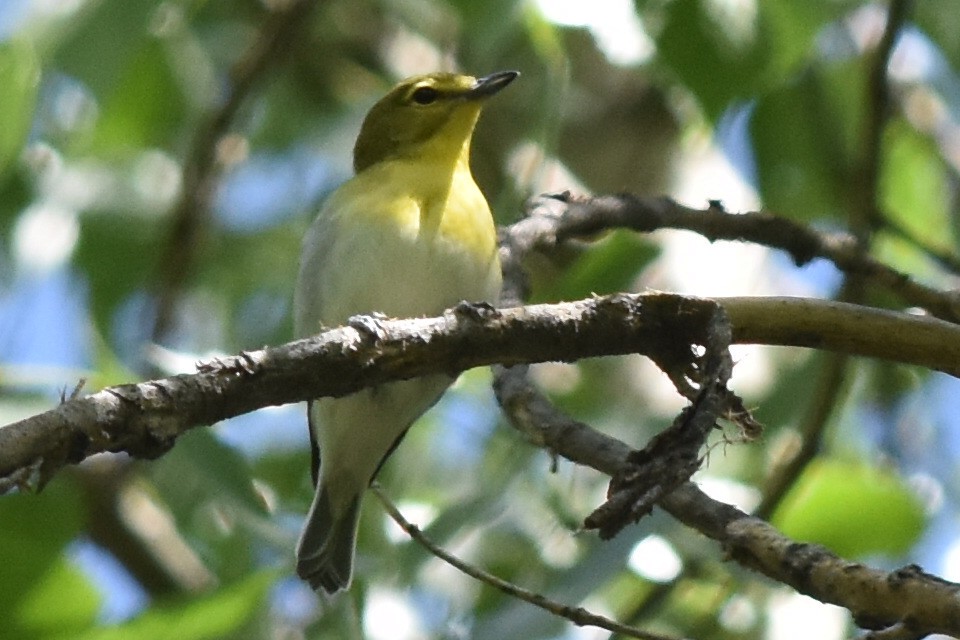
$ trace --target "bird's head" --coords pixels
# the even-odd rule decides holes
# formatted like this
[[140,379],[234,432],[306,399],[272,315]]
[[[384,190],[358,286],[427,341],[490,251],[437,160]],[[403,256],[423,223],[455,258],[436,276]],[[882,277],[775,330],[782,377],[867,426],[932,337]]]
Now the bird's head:
[[520,75],[515,71],[503,71],[480,78],[452,73],[434,73],[413,77],[400,82],[371,108],[364,121],[354,148],[354,168],[357,173],[384,160],[406,157],[431,157],[456,159],[467,147],[484,99],[496,93]]

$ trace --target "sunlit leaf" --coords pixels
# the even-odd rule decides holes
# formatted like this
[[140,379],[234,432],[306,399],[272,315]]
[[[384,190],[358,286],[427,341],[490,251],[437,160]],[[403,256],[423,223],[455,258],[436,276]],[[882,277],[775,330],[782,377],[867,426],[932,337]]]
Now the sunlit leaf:
[[883,209],[899,225],[928,244],[946,249],[950,248],[949,201],[952,189],[946,165],[934,141],[915,130],[904,121],[899,119],[890,123],[884,132],[880,184],[880,198]]
[[61,555],[56,563],[29,589],[25,589],[13,615],[5,618],[6,632],[17,630],[21,637],[69,637],[81,630],[92,626],[99,611],[101,597],[87,578]]
[[235,635],[248,626],[265,609],[267,591],[276,579],[276,573],[272,571],[263,571],[250,574],[247,578],[220,589],[209,595],[199,597],[193,596],[179,601],[160,604],[130,622],[115,627],[104,627],[71,636],[71,640],[123,640],[129,638],[140,640],[217,640],[228,637],[258,637],[252,636]]
[[854,558],[878,553],[901,554],[907,551],[923,532],[926,520],[923,508],[916,494],[893,472],[862,463],[823,458],[811,463],[790,491],[772,518],[772,522],[788,536],[797,540],[822,544],[842,556]]
[[130,59],[107,96],[103,98],[101,116],[94,137],[94,143],[101,150],[129,152],[139,148],[168,147],[175,139],[175,134],[184,123],[185,105],[178,84],[170,67],[171,62],[166,54],[166,45],[157,39],[150,39],[145,41],[137,52]]
[[11,39],[0,43],[0,85],[4,94],[0,102],[0,149],[0,178],[6,172],[11,164],[17,157],[29,131],[39,86],[40,74],[39,61],[31,43],[24,39]]
[[[83,515],[81,497],[67,478],[62,477],[55,480],[39,495],[21,494],[5,496],[0,500],[0,549],[4,558],[0,565],[0,619],[14,628],[33,629],[33,636],[41,629],[61,629],[69,621],[86,620],[87,606],[90,601],[87,584],[64,564],[64,548],[81,530]],[[43,606],[50,606],[51,593],[72,592],[76,586],[78,602],[60,615],[51,614],[47,620],[43,615]]]

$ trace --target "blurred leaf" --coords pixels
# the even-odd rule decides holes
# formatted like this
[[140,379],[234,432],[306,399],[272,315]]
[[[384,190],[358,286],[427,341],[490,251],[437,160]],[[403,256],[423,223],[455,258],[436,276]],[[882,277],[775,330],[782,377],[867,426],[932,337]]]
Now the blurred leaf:
[[[281,497],[281,503],[295,509],[300,508],[304,514],[309,506],[308,498],[312,496],[312,485],[309,492],[306,489],[311,482],[309,473],[310,463],[310,455],[308,449],[308,435],[304,418],[302,450],[294,452],[271,452],[261,455],[251,462],[253,476],[264,482]],[[302,496],[304,501],[297,503],[293,502],[296,498]]]
[[[625,531],[611,540],[603,541],[593,538],[583,543],[584,549],[573,566],[568,568],[547,567],[539,558],[540,554],[536,547],[520,547],[512,537],[492,541],[503,554],[499,561],[507,564],[499,567],[484,561],[484,566],[499,576],[521,575],[524,584],[564,604],[575,605],[626,570],[628,554],[637,541],[636,534]],[[543,610],[511,598],[504,598],[491,592],[488,596],[496,598],[497,606],[486,611],[478,620],[471,637],[477,640],[508,638],[526,638],[533,639],[557,637],[565,626],[570,624]],[[533,586],[531,574],[536,575],[539,581]]]
[[136,291],[146,289],[155,270],[161,247],[158,241],[163,231],[160,219],[127,215],[115,212],[91,212],[83,217],[80,234],[74,255],[75,262],[84,273],[90,284],[92,315],[101,335],[111,335],[114,315],[118,305]]
[[[279,225],[255,234],[223,234],[220,242],[208,247],[195,283],[209,291],[209,295],[222,300],[233,315],[232,324],[237,327],[254,294],[263,295],[287,305],[292,298],[292,290],[296,275],[303,230],[299,225]],[[258,330],[253,344],[258,347],[266,340],[279,343],[290,338],[288,322],[280,322],[269,335],[262,332],[265,326],[253,327]],[[228,349],[249,348],[251,336],[233,335],[234,344],[226,345]]]
[[[679,79],[697,98],[710,120],[715,122],[732,101],[746,99],[758,85],[767,62],[764,58],[773,49],[765,34],[747,12],[723,14],[715,9],[721,5],[700,0],[677,0],[668,4],[666,25],[657,37],[658,52],[662,60]],[[717,21],[728,19],[731,24],[722,24]],[[729,28],[734,24],[739,25],[736,30]]]
[[536,49],[536,44],[529,41],[519,41],[519,37],[525,27],[523,15],[531,4],[521,0],[488,0],[484,2],[477,2],[473,0],[449,0],[447,4],[459,13],[461,19],[463,59],[481,63],[483,69],[470,68],[468,72],[478,74],[484,74],[505,68],[501,61],[505,59],[510,60],[512,65],[516,65],[521,55],[520,45],[529,43]]
[[930,370],[924,368],[879,360],[864,363],[864,373],[868,376],[869,386],[864,392],[864,398],[888,411],[896,411],[898,404],[902,402],[907,394],[918,391],[931,374]]
[[545,285],[537,293],[537,300],[578,300],[594,294],[601,295],[633,290],[636,279],[641,270],[657,256],[658,249],[638,234],[627,231],[616,231],[592,245],[550,283]]
[[92,627],[100,608],[100,595],[83,573],[60,555],[58,559],[31,589],[25,590],[13,618],[5,618],[5,632],[11,632],[15,627],[18,637],[71,637],[80,630]]
[[[15,221],[21,212],[29,203],[33,195],[33,191],[24,171],[10,171],[6,173],[0,173],[0,237],[7,238]],[[4,277],[8,277],[9,273],[4,276],[0,276],[0,281]]]
[[935,142],[917,131],[902,119],[892,120],[884,132],[880,184],[880,202],[885,212],[900,225],[929,245],[947,249],[952,246],[949,210],[949,198],[952,190],[946,165]]
[[[437,545],[450,548],[451,541],[463,540],[469,532],[479,526],[484,526],[502,514],[504,507],[501,496],[478,491],[474,494],[467,496],[455,503],[445,505],[437,517],[426,527],[420,526],[425,536]],[[377,552],[390,555],[393,559],[402,584],[410,584],[416,582],[416,574],[425,562],[434,557],[426,549],[406,538],[405,543],[397,544],[378,544]],[[378,503],[375,510],[382,514],[383,510],[375,498],[371,498],[372,502]],[[405,510],[400,506],[401,514]]]
[[657,38],[659,56],[698,99],[710,120],[715,121],[734,102],[744,100],[770,86],[775,86],[806,60],[815,57],[814,39],[824,26],[850,9],[856,3],[827,0],[813,0],[809,2],[781,2],[777,0],[761,0],[753,10],[704,0],[678,0],[668,4],[666,25]]
[[[542,13],[534,3],[528,3],[522,12],[524,26],[533,49],[549,68],[561,68],[565,60],[564,46],[558,29],[555,25],[544,18]],[[470,2],[470,6],[477,6],[477,3]]]
[[149,18],[158,6],[155,0],[102,0],[98,2],[88,2],[72,19],[65,36],[58,44],[52,66],[79,79],[91,89],[98,99],[102,99],[109,94],[128,63],[135,57],[134,53],[142,40],[148,36]]
[[778,79],[793,72],[796,67],[804,61],[816,57],[815,38],[825,25],[835,20],[856,5],[854,2],[833,0],[810,0],[803,2],[784,2],[780,0],[762,0],[758,4],[761,25],[770,32],[770,40],[776,44],[769,50],[772,77]]
[[751,118],[750,127],[761,195],[766,206],[776,213],[805,221],[821,218],[842,218],[847,207],[850,185],[850,174],[855,163],[862,118],[860,98],[863,94],[863,72],[855,63],[811,69],[795,80],[762,97],[758,102]]
[[[81,499],[74,486],[67,477],[60,477],[51,482],[41,495],[19,494],[4,496],[0,502],[0,546],[4,559],[0,564],[0,617],[5,628],[8,624],[36,630],[40,627],[47,629],[57,627],[68,619],[76,620],[84,615],[85,603],[89,602],[89,590],[64,563],[64,547],[80,533],[82,525]],[[73,587],[78,587],[78,600],[76,608],[68,608],[63,617],[51,615],[51,620],[38,619],[36,612],[40,602],[49,606],[50,590],[71,593]]]
[[[42,494],[16,494],[3,497],[0,503],[0,547],[7,558],[18,558],[17,562],[0,562],[0,590],[19,592],[35,581],[37,577],[58,561],[64,547],[78,534],[83,524],[83,513],[80,506],[81,500],[73,484],[66,477],[60,477],[49,484]],[[6,603],[8,593],[0,593],[0,607]]]
[[173,449],[149,467],[149,472],[164,503],[176,520],[178,528],[207,567],[221,580],[227,582],[243,577],[256,566],[254,540],[261,541],[273,533],[263,531],[266,514],[266,509],[262,498],[254,489],[249,467],[240,454],[217,439],[210,429],[200,428],[191,431],[180,438]]
[[915,4],[911,13],[911,18],[922,31],[933,40],[932,44],[949,59],[954,71],[960,67],[960,38],[956,38],[960,30],[960,12],[956,11],[956,6],[953,0],[926,0]]
[[858,462],[821,458],[811,463],[786,496],[771,520],[786,535],[797,540],[822,544],[843,557],[854,558],[879,553],[896,555],[905,553],[923,532],[926,522],[923,508],[918,498],[899,476],[890,471]]
[[263,501],[253,488],[248,464],[237,451],[222,443],[208,428],[198,428],[190,431],[179,438],[175,447],[150,467],[151,475],[180,521],[188,520],[198,508],[209,502],[219,502],[261,513],[265,512]]
[[0,85],[3,91],[3,98],[0,102],[0,142],[0,178],[6,173],[9,167],[19,154],[30,128],[39,87],[40,71],[39,61],[31,43],[24,39],[13,39],[0,42]]
[[128,62],[121,74],[102,101],[101,116],[94,136],[94,145],[103,150],[119,150],[124,152],[153,147],[169,148],[174,140],[174,135],[184,124],[185,104],[178,84],[171,71],[164,42],[152,38],[145,41]]
[[141,640],[220,640],[226,638],[261,637],[257,634],[240,633],[265,610],[268,591],[276,579],[276,571],[260,571],[204,597],[191,596],[179,601],[160,604],[128,623],[113,627],[91,630],[86,633],[69,636],[70,640],[124,640],[130,638]]

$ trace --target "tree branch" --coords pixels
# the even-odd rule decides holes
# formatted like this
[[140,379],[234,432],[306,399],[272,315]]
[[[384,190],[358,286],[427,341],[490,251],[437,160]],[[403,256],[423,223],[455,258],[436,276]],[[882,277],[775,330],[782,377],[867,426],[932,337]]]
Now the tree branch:
[[721,543],[731,559],[822,602],[835,604],[850,610],[859,627],[877,630],[904,624],[911,628],[920,637],[935,633],[960,635],[960,584],[952,583],[922,571],[920,567],[912,565],[890,572],[875,569],[840,558],[819,545],[799,543],[784,536],[768,523],[746,514],[731,506],[715,502],[689,483],[660,502],[662,507],[677,519]]
[[[817,545],[798,543],[784,536],[768,523],[710,498],[692,483],[687,483],[659,499],[659,505],[678,520],[720,543],[730,558],[745,566],[821,601],[836,604],[850,610],[860,626],[870,629],[892,628],[907,625],[921,637],[933,633],[960,634],[960,585],[948,582],[912,566],[888,573],[842,559]],[[613,477],[618,477],[634,468],[631,458],[634,452],[625,444],[565,415],[554,407],[526,378],[526,367],[496,367],[495,372],[495,392],[512,425],[541,447],[579,464],[587,465]]]
[[[512,304],[523,300],[528,292],[523,262],[531,252],[551,253],[565,239],[584,237],[613,228],[629,228],[643,232],[665,227],[692,229],[709,239],[748,240],[789,251],[798,265],[817,257],[829,259],[848,275],[854,274],[876,285],[891,289],[909,303],[924,306],[935,314],[954,321],[960,318],[960,298],[915,283],[907,276],[877,262],[846,236],[826,236],[789,221],[760,213],[729,216],[717,203],[704,210],[687,209],[668,198],[638,198],[630,195],[574,200],[568,194],[540,197],[527,203],[529,216],[501,233],[501,259],[505,274],[505,298]],[[680,521],[720,542],[734,560],[824,602],[835,603],[851,611],[863,628],[879,630],[880,635],[902,634],[905,629],[918,638],[932,633],[960,633],[960,586],[910,567],[889,574],[856,563],[850,563],[815,545],[792,542],[768,524],[729,505],[714,502],[690,482],[659,498],[659,505]],[[495,367],[495,392],[511,423],[539,446],[579,464],[586,464],[615,478],[631,471],[631,458],[637,457],[625,444],[557,411],[550,402],[526,380],[526,367]],[[823,334],[808,334],[799,325],[809,320],[827,327],[832,325],[827,316],[845,310],[864,312],[873,324],[869,332],[890,341],[890,336],[906,337],[881,326],[886,312],[843,303],[796,301],[790,299],[729,299],[722,301],[732,324],[735,343],[748,325],[770,332],[764,336],[768,340],[816,347]],[[846,327],[848,338],[859,334],[863,325],[855,321]],[[957,376],[958,352],[951,353],[946,364]],[[801,306],[812,302],[825,313],[814,312],[815,320]],[[938,339],[929,344],[933,351],[955,343]],[[932,320],[938,326],[955,327],[953,324]],[[770,307],[783,304],[779,312],[771,313]],[[766,312],[751,306],[766,305]],[[899,597],[906,588],[910,597]]]
[[[683,229],[695,232],[710,240],[747,241],[782,250],[790,254],[797,265],[803,265],[818,257],[828,260],[845,273],[862,277],[866,282],[894,293],[909,305],[922,307],[937,317],[953,322],[960,322],[960,293],[941,291],[915,281],[910,276],[881,263],[859,248],[854,238],[845,234],[830,234],[819,232],[790,220],[762,212],[731,214],[725,211],[719,203],[711,203],[705,210],[686,207],[667,197],[642,197],[628,194],[578,198],[566,193],[530,199],[527,206],[528,214],[537,220],[536,239],[528,239],[528,244],[543,248],[554,247],[565,240],[589,237],[618,227],[646,233],[665,228]],[[532,224],[523,228],[533,232]]]
[[[137,457],[153,458],[168,450],[182,432],[264,407],[328,396],[341,396],[389,381],[445,371],[453,375],[470,368],[498,363],[506,365],[638,353],[662,359],[665,353],[691,353],[694,345],[704,346],[704,330],[719,307],[715,301],[658,293],[608,296],[567,303],[534,305],[500,310],[464,304],[438,318],[381,321],[377,335],[369,335],[366,328],[341,327],[311,338],[243,354],[200,367],[199,373],[111,387],[86,397],[66,401],[55,409],[0,428],[0,492],[17,485],[42,487],[61,467],[103,451],[125,451]],[[732,320],[733,341],[813,346],[868,356],[897,358],[960,376],[960,327],[938,320],[832,302],[811,300],[730,298],[721,303]],[[798,332],[781,331],[781,325],[799,306],[803,309],[804,323]],[[836,332],[836,325],[856,327],[855,337]],[[894,349],[890,334],[903,342]]]

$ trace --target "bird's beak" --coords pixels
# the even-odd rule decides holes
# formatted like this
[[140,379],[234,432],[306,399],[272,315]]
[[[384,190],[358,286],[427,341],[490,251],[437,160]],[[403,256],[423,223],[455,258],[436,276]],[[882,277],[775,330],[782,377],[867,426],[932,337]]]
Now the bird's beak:
[[482,99],[493,95],[511,83],[514,79],[520,75],[518,71],[500,71],[478,79],[472,88],[469,89],[465,95],[468,99]]

